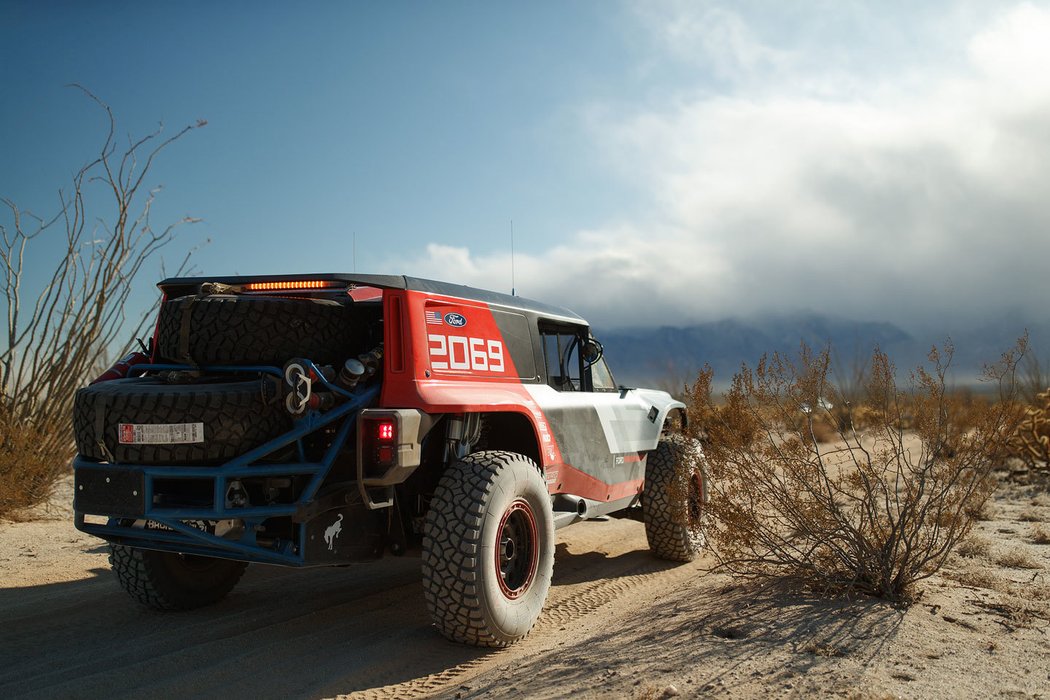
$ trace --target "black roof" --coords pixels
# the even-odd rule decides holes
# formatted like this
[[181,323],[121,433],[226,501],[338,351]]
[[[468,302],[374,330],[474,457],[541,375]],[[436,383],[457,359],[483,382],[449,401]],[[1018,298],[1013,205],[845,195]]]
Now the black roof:
[[345,273],[322,273],[318,274],[300,274],[190,277],[170,278],[158,282],[158,287],[167,294],[179,295],[196,293],[201,284],[209,282],[235,286],[258,282],[275,282],[304,280],[336,281],[361,286],[418,291],[472,300],[513,309],[521,310],[576,323],[587,324],[584,319],[571,310],[525,298],[467,286],[407,276]]

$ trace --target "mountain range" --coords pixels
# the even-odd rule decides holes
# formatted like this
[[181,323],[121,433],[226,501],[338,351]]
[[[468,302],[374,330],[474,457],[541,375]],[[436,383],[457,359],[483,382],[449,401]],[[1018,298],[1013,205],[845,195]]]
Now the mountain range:
[[1041,359],[1039,348],[1050,350],[1050,324],[1028,323],[1010,317],[991,320],[982,324],[953,330],[926,328],[908,331],[890,322],[853,320],[812,313],[798,313],[757,319],[728,318],[718,321],[679,327],[595,329],[595,335],[603,344],[607,360],[617,380],[623,384],[677,389],[685,382],[691,382],[706,363],[714,369],[716,385],[726,385],[743,362],[753,367],[763,355],[778,352],[794,358],[803,342],[816,350],[831,345],[833,371],[846,372],[865,363],[876,346],[886,353],[905,378],[910,369],[924,363],[932,345],[941,347],[949,337],[955,349],[952,381],[962,385],[975,384],[983,364],[997,360],[1027,329],[1030,337],[1030,354]]

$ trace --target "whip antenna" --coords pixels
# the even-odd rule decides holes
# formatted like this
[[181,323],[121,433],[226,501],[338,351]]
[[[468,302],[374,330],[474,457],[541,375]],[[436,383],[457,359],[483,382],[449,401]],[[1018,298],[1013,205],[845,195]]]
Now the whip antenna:
[[516,296],[515,285],[514,251],[514,230],[513,219],[510,222],[510,234],[511,256],[511,266],[512,288],[512,296]]

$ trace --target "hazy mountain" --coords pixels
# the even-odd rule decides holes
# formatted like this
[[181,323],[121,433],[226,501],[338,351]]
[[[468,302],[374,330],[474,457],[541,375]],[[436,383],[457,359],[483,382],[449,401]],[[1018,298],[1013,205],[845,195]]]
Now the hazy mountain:
[[978,374],[982,363],[996,360],[1029,327],[1034,353],[1039,354],[1041,347],[1050,350],[1050,325],[1026,323],[1014,318],[996,319],[980,327],[959,329],[923,329],[918,332],[908,332],[891,323],[842,319],[811,313],[799,314],[748,320],[729,319],[685,327],[632,328],[608,330],[595,329],[595,333],[605,347],[607,359],[618,381],[632,385],[676,386],[691,379],[704,364],[710,364],[715,371],[716,383],[727,383],[743,362],[753,366],[763,354],[775,352],[795,354],[803,341],[816,350],[830,343],[834,363],[844,371],[868,358],[876,345],[888,354],[900,371],[906,371],[924,362],[931,345],[942,345],[949,336],[956,348],[953,379],[960,383],[970,383]]

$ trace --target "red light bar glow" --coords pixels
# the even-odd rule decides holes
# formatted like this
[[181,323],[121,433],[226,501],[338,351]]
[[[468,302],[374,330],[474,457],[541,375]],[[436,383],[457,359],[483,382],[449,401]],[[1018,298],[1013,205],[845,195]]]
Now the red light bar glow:
[[394,426],[393,422],[385,421],[378,424],[377,429],[377,436],[379,440],[389,441],[394,439]]
[[301,280],[297,281],[286,281],[264,282],[249,283],[244,286],[245,291],[271,291],[309,289],[322,289],[340,287],[346,287],[345,283],[332,281],[316,280]]

